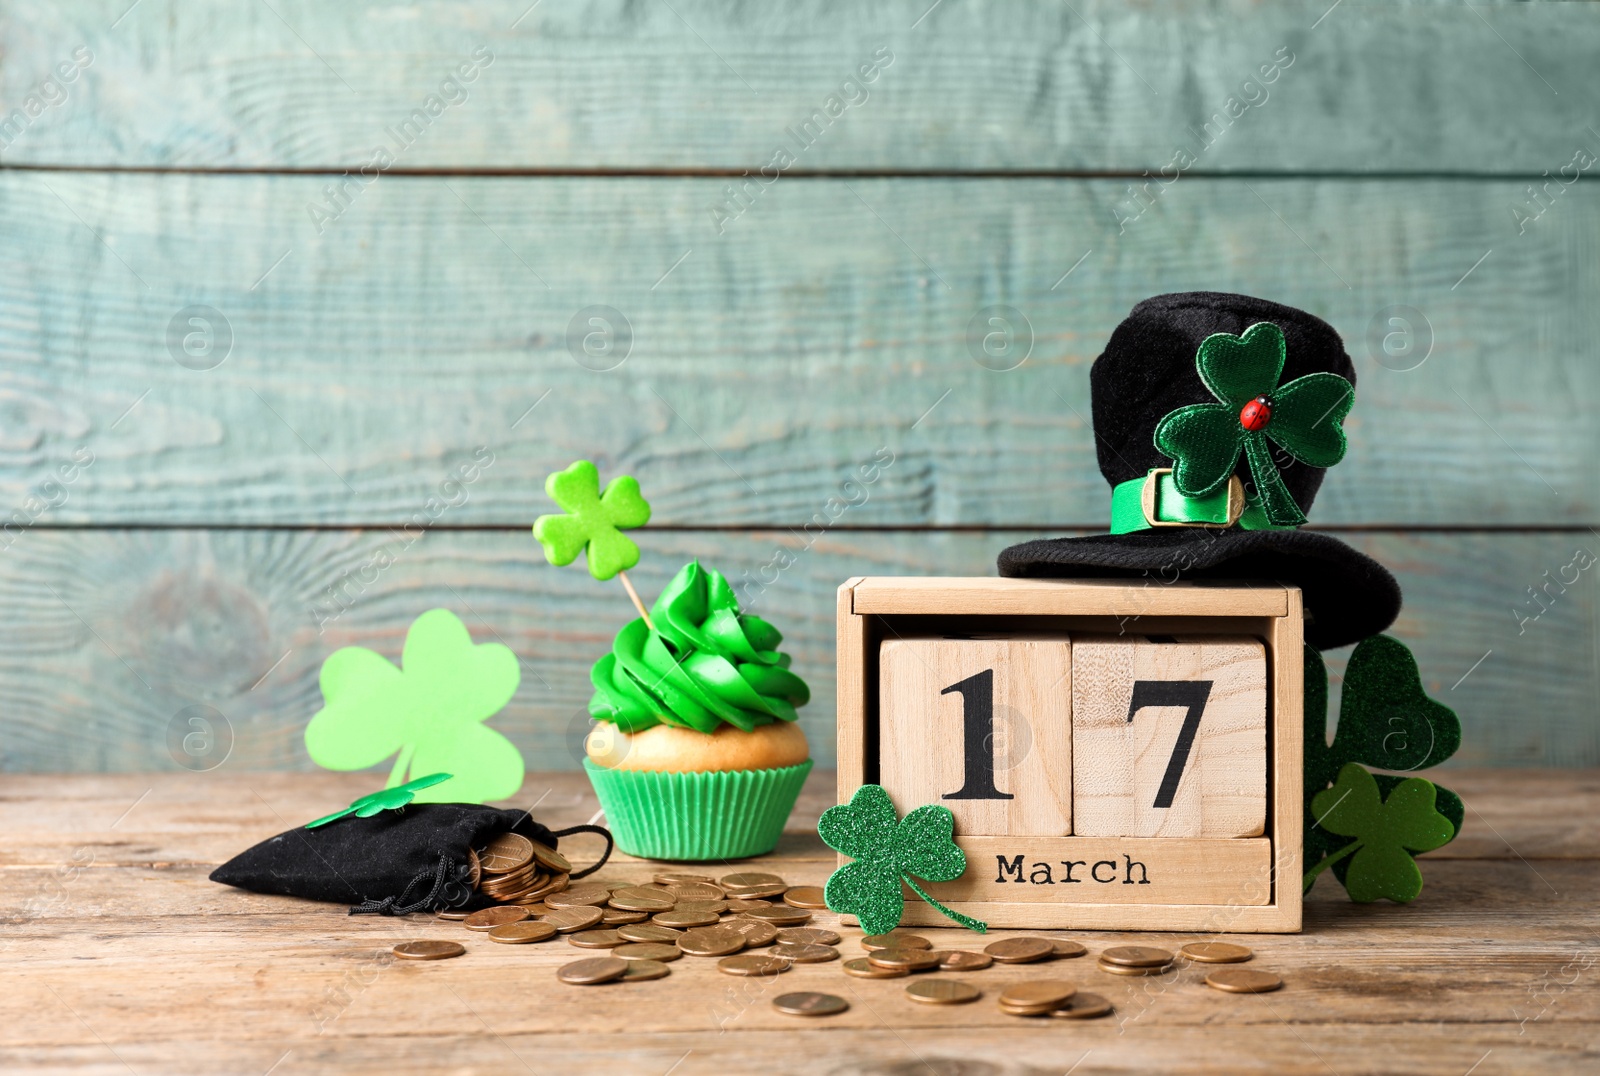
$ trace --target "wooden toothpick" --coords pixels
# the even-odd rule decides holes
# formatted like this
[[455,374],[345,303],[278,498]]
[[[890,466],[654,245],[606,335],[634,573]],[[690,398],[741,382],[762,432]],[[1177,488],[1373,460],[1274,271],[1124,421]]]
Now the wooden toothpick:
[[629,596],[650,631],[654,631],[654,627],[648,612],[634,587],[623,570],[617,574]]

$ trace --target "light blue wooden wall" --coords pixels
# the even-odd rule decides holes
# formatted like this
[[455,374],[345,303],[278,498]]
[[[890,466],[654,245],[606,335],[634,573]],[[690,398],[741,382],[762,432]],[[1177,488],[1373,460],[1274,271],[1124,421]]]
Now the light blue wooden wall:
[[[395,654],[413,616],[441,604],[522,656],[524,686],[497,721],[537,767],[572,767],[590,663],[630,613],[618,590],[544,565],[528,533],[546,472],[582,455],[639,477],[657,509],[636,579],[651,593],[691,555],[743,579],[786,552],[797,559],[761,597],[817,692],[803,719],[820,761],[832,761],[832,590],[854,573],[986,574],[1007,543],[1103,526],[1107,492],[1093,462],[1086,371],[1112,328],[1140,297],[1183,288],[1245,291],[1309,308],[1341,330],[1361,376],[1350,458],[1332,473],[1312,518],[1396,569],[1408,598],[1396,632],[1417,650],[1429,687],[1462,713],[1468,764],[1600,764],[1595,568],[1535,603],[1528,593],[1600,546],[1600,125],[1600,12],[1587,5],[894,2],[440,3],[13,2],[0,17],[0,459],[0,768],[13,771],[173,768],[167,733],[186,706],[211,706],[233,731],[231,767],[308,768],[298,731],[319,704],[316,670],[335,647],[358,642]],[[1009,370],[968,343],[975,315],[991,305],[1019,311],[1027,360]],[[820,539],[800,533],[857,465],[887,447],[895,463]],[[579,311],[610,307],[632,343],[614,369],[568,343]],[[468,486],[446,483],[481,447],[492,459]],[[395,529],[420,516],[430,523],[415,541]]]

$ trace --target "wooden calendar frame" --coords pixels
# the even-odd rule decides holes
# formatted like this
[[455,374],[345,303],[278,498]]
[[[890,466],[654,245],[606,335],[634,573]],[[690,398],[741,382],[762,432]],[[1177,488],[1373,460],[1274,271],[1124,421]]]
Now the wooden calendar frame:
[[[1263,837],[1224,841],[1194,838],[1118,838],[1118,845],[1157,849],[1174,870],[1209,874],[1213,889],[1219,870],[1240,882],[1241,899],[1196,898],[1195,903],[1120,903],[1051,900],[1049,891],[1029,891],[1027,900],[999,899],[1007,892],[973,869],[1002,842],[1026,843],[1063,855],[1106,847],[1110,839],[1089,837],[1011,838],[955,836],[969,857],[968,874],[953,882],[927,886],[931,893],[956,910],[1002,928],[1031,928],[1276,933],[1299,932],[1302,923],[1303,619],[1300,589],[1273,583],[1165,583],[1159,580],[1087,580],[907,577],[855,577],[839,587],[837,613],[838,802],[846,803],[861,785],[878,781],[878,645],[886,638],[951,629],[954,621],[989,632],[1062,631],[1121,633],[1250,635],[1262,640],[1267,652],[1267,818]],[[921,900],[908,899],[901,923],[933,927],[950,922]],[[1216,867],[1222,849],[1237,852],[1229,867]]]

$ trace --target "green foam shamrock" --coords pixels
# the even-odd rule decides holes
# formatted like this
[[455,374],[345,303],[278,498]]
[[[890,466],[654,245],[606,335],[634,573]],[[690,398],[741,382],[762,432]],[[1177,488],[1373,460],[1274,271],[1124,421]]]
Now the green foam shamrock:
[[1423,878],[1413,856],[1449,843],[1456,831],[1450,820],[1436,810],[1434,785],[1421,778],[1405,778],[1383,798],[1373,775],[1357,763],[1350,763],[1341,770],[1336,784],[1312,797],[1312,808],[1322,829],[1354,840],[1316,865],[1306,876],[1307,887],[1326,868],[1349,856],[1344,884],[1352,900],[1363,904],[1383,898],[1402,903],[1415,899],[1423,887]]
[[304,736],[311,760],[328,769],[353,770],[372,766],[398,753],[386,787],[398,787],[410,773],[448,772],[456,776],[418,796],[420,802],[480,802],[512,796],[521,786],[525,767],[519,751],[504,735],[482,724],[511,700],[521,679],[518,661],[508,647],[497,643],[474,645],[465,626],[450,610],[434,609],[419,616],[408,631],[402,654],[403,671],[374,650],[351,646],[336,651],[323,663],[320,679],[325,705],[311,718]]
[[919,807],[900,820],[883,786],[868,783],[857,790],[849,804],[831,807],[819,818],[818,833],[827,845],[855,860],[837,869],[827,881],[824,893],[826,905],[835,912],[855,915],[866,934],[884,934],[898,926],[903,910],[902,882],[925,901],[951,919],[980,933],[987,932],[986,924],[949,909],[927,894],[914,879],[942,882],[958,878],[966,869],[966,856],[953,840],[953,817],[949,809],[935,804]]
[[620,530],[642,526],[650,519],[651,509],[641,494],[637,480],[626,475],[613,478],[601,493],[598,470],[592,462],[581,460],[546,478],[545,491],[568,514],[539,516],[532,532],[543,548],[548,562],[559,567],[572,563],[586,547],[589,572],[598,580],[608,580],[638,563],[640,548]]
[[373,816],[384,810],[397,810],[411,803],[416,792],[451,779],[452,775],[448,773],[435,773],[392,788],[388,788],[359,797],[346,808],[308,823],[305,828],[316,828],[352,814],[364,818]]
[[1233,474],[1242,449],[1269,523],[1287,528],[1307,521],[1278,472],[1268,438],[1300,462],[1324,469],[1340,462],[1347,448],[1341,424],[1354,402],[1354,389],[1348,380],[1329,372],[1312,373],[1278,385],[1287,354],[1283,333],[1274,323],[1262,322],[1249,326],[1241,336],[1218,332],[1203,339],[1196,354],[1198,375],[1220,403],[1191,404],[1172,411],[1158,423],[1154,436],[1157,449],[1174,460],[1173,481],[1179,492],[1190,497],[1206,496],[1221,487]]
[[[1370,900],[1382,895],[1401,902],[1413,899],[1420,890],[1420,875],[1390,875],[1395,881],[1386,892],[1374,893],[1369,878],[1358,885],[1350,878],[1352,856],[1361,844],[1351,836],[1374,837],[1374,833],[1352,834],[1342,818],[1324,818],[1318,804],[1325,808],[1334,800],[1319,799],[1338,781],[1344,789],[1354,788],[1346,772],[1363,764],[1379,769],[1414,771],[1439,764],[1457,751],[1461,737],[1459,720],[1451,709],[1426,696],[1414,656],[1404,644],[1391,637],[1378,634],[1357,645],[1346,667],[1336,734],[1330,745],[1327,736],[1328,673],[1319,652],[1307,646],[1304,650],[1305,715],[1304,732],[1304,862],[1311,865],[1303,880],[1307,889],[1328,866],[1356,900]],[[1397,846],[1421,852],[1447,842],[1463,826],[1465,805],[1453,791],[1422,780],[1391,774],[1369,775],[1379,797],[1391,799],[1403,785],[1412,789],[1400,803],[1422,798],[1418,782],[1429,787],[1428,809],[1441,815],[1451,829],[1444,841],[1422,847],[1401,843]]]

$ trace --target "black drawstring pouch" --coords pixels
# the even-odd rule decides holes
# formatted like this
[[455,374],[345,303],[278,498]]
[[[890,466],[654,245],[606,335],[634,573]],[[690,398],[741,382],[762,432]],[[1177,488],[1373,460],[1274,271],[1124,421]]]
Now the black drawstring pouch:
[[474,890],[468,854],[501,833],[513,832],[554,849],[561,837],[584,831],[604,836],[607,848],[596,863],[570,875],[575,880],[597,871],[608,859],[613,847],[610,832],[599,826],[581,825],[554,832],[533,819],[527,811],[454,803],[429,803],[382,811],[368,818],[349,815],[314,829],[294,828],[253,846],[216,869],[210,876],[212,881],[260,893],[285,895],[352,905],[350,914],[403,915],[426,910],[478,910],[498,902]]

